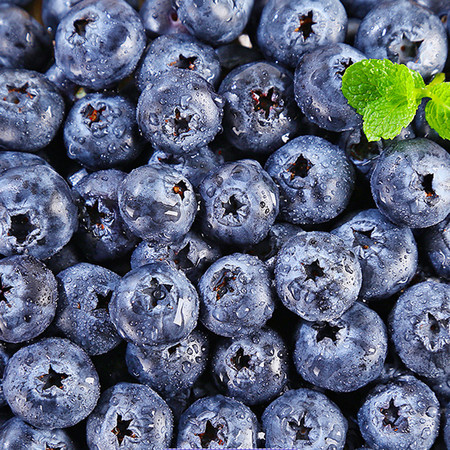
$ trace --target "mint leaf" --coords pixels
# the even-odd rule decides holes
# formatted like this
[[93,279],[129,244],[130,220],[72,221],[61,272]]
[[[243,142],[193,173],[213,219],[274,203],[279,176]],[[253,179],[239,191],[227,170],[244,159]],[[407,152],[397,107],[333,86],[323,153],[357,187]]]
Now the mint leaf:
[[450,139],[450,83],[443,83],[427,87],[427,96],[431,96],[431,100],[427,104],[425,108],[425,117],[430,126],[444,139]]
[[402,128],[407,126],[413,119],[423,94],[424,82],[420,74],[409,69],[403,65],[395,64],[388,60],[377,60],[364,60],[356,63],[349,67],[344,74],[342,81],[342,92],[349,102],[363,117],[363,129],[369,141],[378,140],[382,138],[390,139],[399,134]]

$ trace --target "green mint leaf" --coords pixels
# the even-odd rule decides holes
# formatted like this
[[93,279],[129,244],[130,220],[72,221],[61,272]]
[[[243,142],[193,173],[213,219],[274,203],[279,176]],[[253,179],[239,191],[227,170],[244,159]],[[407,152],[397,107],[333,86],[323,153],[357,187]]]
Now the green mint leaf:
[[345,71],[342,81],[342,91],[351,106],[355,108],[363,117],[363,129],[369,141],[378,140],[382,138],[391,139],[400,133],[401,129],[409,124],[413,119],[420,101],[423,96],[424,82],[420,74],[409,69],[403,65],[395,64],[388,60],[363,60],[352,65]]
[[444,139],[450,139],[450,83],[443,83],[427,87],[427,96],[431,97],[425,108],[425,117],[430,126]]

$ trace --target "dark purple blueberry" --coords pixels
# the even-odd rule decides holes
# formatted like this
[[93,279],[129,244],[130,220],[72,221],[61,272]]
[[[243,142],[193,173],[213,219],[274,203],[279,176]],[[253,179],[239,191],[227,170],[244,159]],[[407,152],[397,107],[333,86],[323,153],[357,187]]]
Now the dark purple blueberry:
[[248,335],[262,327],[272,315],[274,310],[274,304],[269,273],[265,265],[258,257],[239,253],[222,257],[212,264],[204,273],[199,282],[198,287],[200,298],[200,319],[204,326],[217,335],[231,337]]
[[347,16],[344,8],[339,0],[304,0],[300,1],[294,0],[269,0],[262,12],[257,34],[258,44],[267,59],[277,61],[285,65],[295,68],[302,54],[318,47],[344,41],[347,25]]
[[77,101],[69,112],[64,125],[64,143],[69,157],[88,169],[95,170],[122,167],[134,161],[141,151],[141,141],[136,120],[136,108],[124,97],[117,95],[110,95],[99,93],[89,94]]
[[285,449],[292,448],[306,449],[311,448],[340,450],[344,448],[348,425],[346,420],[337,406],[323,394],[310,389],[299,389],[288,391],[269,404],[262,415],[262,423],[265,436],[266,448],[281,448]]
[[206,145],[211,142],[222,129],[221,125],[224,101],[222,97],[215,93],[213,87],[203,78],[193,71],[178,69],[174,69],[148,81],[146,87],[139,98],[137,109],[137,121],[144,136],[154,147],[174,153],[184,153]]
[[77,225],[77,216],[76,207],[72,199],[70,189],[64,179],[48,166],[42,165],[36,165],[11,168],[0,174],[0,253],[7,256],[22,253],[29,254],[39,259],[44,259],[53,255],[69,242]]
[[250,63],[236,68],[225,77],[221,84],[218,92],[225,98],[226,102],[224,112],[224,131],[231,144],[240,150],[261,154],[271,153],[285,143],[296,134],[299,124],[299,111],[294,100],[293,75],[286,69],[273,63],[260,61]]
[[155,38],[160,35],[182,32],[187,32],[186,28],[181,23],[172,0],[145,0],[141,7],[139,14],[148,37]]
[[437,275],[450,281],[450,215],[445,219],[427,230],[424,237],[424,249]]
[[304,319],[311,321],[329,321],[338,318],[357,300],[362,281],[361,268],[355,253],[350,249],[342,239],[329,233],[316,231],[299,233],[285,243],[277,255],[275,269],[275,281],[278,294],[281,300],[286,307]]
[[124,1],[120,0],[86,0],[76,4],[60,21],[55,38],[55,57],[56,63],[69,79],[79,85],[98,90],[112,86],[130,75],[134,70],[145,48],[145,32],[141,21],[135,10]]
[[265,238],[279,211],[279,203],[278,190],[274,182],[257,161],[247,159],[228,163],[211,172],[202,182],[199,187],[199,192],[201,200],[200,219],[203,232],[209,237],[214,238],[225,244],[234,244],[246,246],[256,244]]
[[122,278],[112,297],[109,307],[110,316],[113,323],[116,327],[120,336],[137,345],[162,345],[175,344],[189,335],[196,326],[199,307],[199,301],[197,292],[192,284],[181,271],[164,262],[154,262],[140,267],[129,272]]
[[215,378],[227,395],[248,405],[254,405],[268,402],[281,393],[288,380],[287,376],[288,368],[287,350],[281,337],[273,331],[266,328],[245,336],[237,337],[223,340],[216,348],[212,360],[212,366]]
[[126,362],[129,372],[141,383],[149,386],[164,396],[176,397],[185,390],[190,388],[204,371],[207,363],[209,346],[206,336],[199,330],[195,330],[185,338],[176,343],[162,346],[137,346],[129,342],[126,353]]
[[338,392],[349,392],[357,390],[380,376],[386,357],[388,341],[387,330],[381,318],[372,310],[363,304],[356,301],[340,318],[324,322],[310,322],[302,321],[297,332],[294,360],[297,370],[304,379],[318,387]]
[[58,338],[48,338],[22,348],[11,357],[6,368],[3,379],[3,386],[6,399],[14,414],[35,427],[48,429],[65,428],[77,424],[91,413],[97,403],[100,393],[100,387],[97,373],[90,359],[82,349],[66,339]]
[[178,430],[177,447],[185,449],[217,448],[244,449],[256,448],[258,425],[256,416],[249,408],[239,401],[220,395],[215,395],[202,398],[193,403],[182,415],[179,422]]
[[344,211],[350,199],[354,185],[354,171],[344,152],[340,148],[317,136],[301,136],[292,140],[274,152],[268,159],[265,165],[265,169],[278,186],[280,195],[280,218],[290,223],[297,224],[313,224],[326,222],[334,218]]
[[59,93],[56,87],[43,75],[37,72],[19,69],[0,69],[0,115],[2,119],[0,123],[0,147],[8,150],[29,151],[35,151],[45,147],[53,140],[63,120],[65,107],[63,98]]
[[90,449],[103,450],[139,449],[156,450],[169,447],[172,438],[173,422],[173,415],[165,401],[148,386],[121,382],[103,392],[95,409],[89,417],[86,426],[87,443]]
[[180,241],[189,232],[197,211],[197,201],[192,185],[181,173],[169,166],[160,164],[143,166],[137,168],[130,172],[121,184],[118,190],[119,209],[124,221],[135,235],[143,239],[164,243]]

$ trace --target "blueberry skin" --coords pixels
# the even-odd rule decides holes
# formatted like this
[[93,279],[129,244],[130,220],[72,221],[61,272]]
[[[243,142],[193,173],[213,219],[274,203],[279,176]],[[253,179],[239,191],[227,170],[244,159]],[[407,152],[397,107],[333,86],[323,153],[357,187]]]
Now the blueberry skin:
[[224,163],[223,155],[213,152],[209,147],[205,146],[206,147],[200,147],[192,151],[175,155],[171,152],[159,150],[154,151],[148,162],[150,164],[158,164],[169,165],[183,174],[191,183],[196,190],[202,181],[210,171],[220,166]]
[[0,253],[6,256],[25,253],[40,259],[44,259],[53,255],[69,242],[77,225],[77,212],[71,196],[70,189],[64,179],[52,169],[44,165],[14,167],[0,174]]
[[4,150],[0,152],[0,174],[5,171],[11,168],[26,166],[43,165],[50,166],[44,159],[37,155],[32,153],[24,152],[8,151]]
[[425,228],[435,225],[445,219],[450,212],[450,155],[441,147],[432,141],[422,138],[395,142],[382,153],[372,173],[370,183],[373,198],[380,211],[393,222],[400,226],[406,226],[412,228]]
[[197,211],[197,202],[192,185],[182,174],[171,167],[160,165],[148,165],[139,167],[128,174],[119,187],[118,192],[119,209],[124,221],[134,234],[140,238],[165,243],[181,240],[190,229]]
[[341,238],[326,232],[315,231],[300,233],[288,240],[283,246],[277,255],[275,269],[275,282],[278,295],[285,306],[303,319],[311,321],[328,321],[339,318],[357,299],[362,283],[362,277],[360,265],[356,256]]
[[98,263],[125,256],[132,250],[139,240],[124,222],[119,210],[118,197],[119,187],[125,178],[127,173],[112,169],[92,173],[84,177],[72,187],[74,201],[78,208],[79,225],[75,236],[79,247],[83,250],[83,254],[91,261]]
[[139,347],[131,343],[127,344],[126,357],[126,363],[129,371],[140,383],[148,385],[162,395],[171,397],[180,395],[185,390],[191,388],[198,378],[205,370],[208,357],[209,346],[206,335],[195,329],[188,336],[177,343],[161,346],[143,346]]
[[267,160],[264,168],[278,186],[280,195],[280,218],[292,224],[314,224],[326,222],[338,216],[346,207],[352,194],[355,180],[354,171],[343,150],[318,136],[301,136],[292,140],[274,152]]
[[418,261],[418,251],[414,237],[410,229],[406,227],[398,227],[388,220],[376,209],[370,209],[358,213],[331,232],[342,238],[357,255],[361,266],[363,280],[361,289],[360,296],[369,300],[387,298],[395,294],[408,285],[416,272]]
[[14,414],[35,427],[51,429],[70,427],[78,423],[89,415],[95,407],[100,394],[98,375],[90,359],[82,349],[66,339],[58,338],[47,338],[22,348],[11,357],[6,368],[3,379],[3,386],[6,399]]
[[220,395],[216,395],[202,398],[194,402],[182,415],[179,422],[177,443],[177,447],[186,449],[213,448],[245,449],[256,448],[258,425],[256,416],[249,408],[239,401]]
[[368,396],[358,413],[358,421],[361,433],[367,444],[375,450],[395,450],[399,449],[426,450],[431,448],[439,431],[439,403],[433,391],[424,383],[409,374],[397,378],[386,384],[378,384]]
[[261,328],[272,315],[274,310],[274,301],[272,295],[269,273],[263,262],[256,256],[235,253],[221,258],[208,268],[200,279],[198,286],[200,301],[200,319],[204,326],[214,333],[225,337],[244,336]]
[[182,32],[187,33],[186,28],[181,24],[172,0],[145,0],[141,7],[139,14],[148,37],[151,38],[155,38],[160,35]]
[[263,10],[257,32],[257,38],[260,49],[267,59],[277,61],[284,65],[295,68],[302,55],[320,46],[344,41],[347,27],[347,17],[344,6],[337,0],[269,0]]
[[381,373],[386,357],[388,338],[386,327],[378,314],[363,304],[356,301],[341,317],[328,322],[310,322],[302,321],[297,332],[294,356],[294,362],[299,373],[305,380],[318,387],[337,392],[349,392],[354,391],[366,385],[377,378]]
[[50,81],[56,86],[58,90],[64,97],[64,98],[69,106],[78,100],[91,91],[89,89],[81,87],[73,82],[67,78],[64,72],[54,63],[45,73],[46,78]]
[[137,121],[144,136],[154,147],[177,154],[187,152],[206,145],[212,141],[218,132],[222,130],[221,125],[224,101],[222,97],[215,93],[211,85],[198,74],[188,70],[174,69],[148,82],[146,87],[139,98],[137,109]]
[[57,283],[53,274],[42,262],[31,256],[15,255],[0,260],[0,284],[1,288],[0,303],[0,314],[2,318],[2,325],[0,331],[0,340],[12,343],[23,342],[34,338],[43,332],[50,324],[54,318],[58,300]]
[[10,356],[9,352],[4,344],[0,344],[0,406],[3,406],[2,407],[7,404],[4,394],[3,389],[3,380],[4,371],[8,362],[10,358]]
[[450,370],[448,362],[450,358],[450,330],[448,325],[450,321],[450,285],[433,281],[425,281],[408,288],[398,299],[392,311],[390,318],[390,324],[391,336],[398,354],[403,362],[409,369],[422,376],[435,379],[449,376]]
[[300,59],[295,72],[294,83],[295,98],[298,105],[309,121],[327,130],[338,132],[360,128],[362,124],[362,117],[348,103],[342,92],[342,78],[347,67],[366,58],[363,53],[346,44],[331,44],[309,51]]
[[300,227],[287,223],[278,222],[274,224],[270,229],[268,235],[263,240],[256,244],[248,247],[244,249],[244,253],[257,256],[263,261],[271,274],[273,274],[275,268],[276,256],[281,248],[290,238],[303,231]]
[[424,237],[424,248],[431,263],[437,275],[450,281],[450,215],[445,219],[434,226],[428,229]]
[[197,323],[199,304],[198,294],[194,287],[182,272],[165,262],[154,262],[128,272],[121,280],[112,297],[109,307],[111,319],[118,331],[119,335],[128,341],[140,346],[145,345],[167,345],[176,343],[188,336],[193,330]]
[[121,96],[97,93],[87,95],[75,103],[69,112],[64,125],[64,141],[68,156],[88,169],[95,170],[114,168],[120,167],[130,163],[138,156],[141,150],[141,144],[139,132],[136,120],[136,108],[128,100]]
[[239,150],[248,151],[260,154],[270,153],[285,143],[296,133],[299,126],[299,112],[294,100],[293,83],[293,78],[290,72],[286,69],[273,63],[259,61],[243,65],[236,68],[227,75],[222,82],[218,91],[226,100],[224,112],[224,131],[230,143]]
[[175,4],[178,16],[181,22],[188,30],[192,34],[201,40],[216,46],[222,44],[229,43],[238,37],[244,29],[249,19],[253,4],[253,0],[232,0],[175,0]]
[[323,449],[331,447],[337,450],[343,450],[348,426],[346,420],[337,406],[323,394],[310,389],[298,389],[288,391],[269,404],[262,416],[262,423],[266,439],[266,448],[297,448],[301,449],[312,448]]
[[62,271],[57,276],[59,297],[54,326],[67,337],[90,355],[96,355],[105,353],[116,347],[122,341],[110,320],[108,305],[114,290],[120,281],[120,277],[113,272],[100,266],[86,263],[79,263]]
[[182,271],[192,283],[197,283],[209,265],[222,256],[221,252],[217,245],[211,243],[206,240],[200,235],[190,230],[180,242],[173,242],[164,244],[156,242],[146,241],[142,241],[136,248],[131,256],[131,268],[134,269],[151,262],[160,261],[165,261],[174,264],[176,268]]
[[51,40],[50,36],[41,24],[34,19],[29,13],[18,6],[11,4],[0,4],[0,67],[14,68],[19,69],[41,70],[48,63],[49,55],[51,55]]
[[220,62],[216,53],[212,47],[201,42],[189,35],[180,33],[160,36],[155,39],[150,43],[142,60],[136,75],[136,79],[139,90],[144,90],[148,83],[160,75],[175,69],[189,70],[199,75],[212,85],[217,85],[219,81],[221,72]]
[[429,9],[409,0],[383,2],[376,6],[365,16],[360,25],[355,40],[355,46],[369,58],[384,59],[389,59],[394,62],[404,64],[411,69],[419,72],[426,79],[443,70],[447,56],[447,37],[445,28],[438,16],[432,13]]
[[161,397],[148,386],[130,383],[121,382],[106,390],[102,395],[97,406],[88,419],[86,427],[87,443],[90,449],[101,450],[112,450],[125,448],[139,450],[155,450],[170,447],[173,429],[173,415],[166,403]]
[[0,123],[0,147],[8,150],[27,151],[35,151],[46,146],[52,141],[64,118],[64,100],[55,87],[45,76],[37,72],[20,69],[0,69],[0,115],[2,119]]
[[200,204],[200,219],[203,232],[209,237],[216,239],[225,244],[234,244],[244,246],[256,244],[264,239],[278,214],[279,210],[279,199],[278,190],[275,184],[268,174],[263,170],[258,162],[253,160],[242,160],[224,164],[206,177],[199,186]]
[[58,26],[55,38],[55,62],[72,82],[97,90],[109,87],[125,78],[133,72],[144,50],[146,38],[142,23],[136,11],[124,1],[114,0],[85,0],[75,5],[61,20]]
[[47,430],[49,429],[38,429],[28,424],[17,417],[13,417],[3,424],[0,430],[0,447],[4,449],[13,450],[31,450],[54,449],[75,450],[77,448],[67,433],[61,429]]
[[215,378],[220,386],[224,389],[226,395],[249,405],[254,405],[268,402],[281,393],[288,380],[287,375],[288,369],[287,350],[280,336],[275,331],[264,329],[248,335],[222,341],[216,348],[213,356],[212,365]]

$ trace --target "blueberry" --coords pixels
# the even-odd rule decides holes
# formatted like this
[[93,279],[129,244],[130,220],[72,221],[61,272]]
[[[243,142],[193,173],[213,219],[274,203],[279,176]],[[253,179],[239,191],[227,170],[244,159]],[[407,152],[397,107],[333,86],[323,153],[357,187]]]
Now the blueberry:
[[225,244],[251,245],[257,243],[264,239],[279,212],[279,203],[278,190],[275,184],[268,174],[262,169],[259,163],[253,160],[241,160],[228,163],[211,172],[202,182],[199,187],[201,202],[200,218],[202,229],[207,236],[214,238]]
[[199,306],[198,295],[194,287],[182,272],[165,262],[154,262],[128,272],[121,280],[112,297],[109,307],[110,316],[120,335],[125,339],[137,345],[158,345],[173,344],[188,336],[196,326]]
[[48,429],[65,428],[75,425],[88,416],[94,408],[100,395],[100,390],[97,372],[86,353],[80,348],[68,340],[60,338],[47,338],[22,348],[11,357],[6,368],[3,379],[3,386],[6,399],[14,414],[35,427]]
[[148,47],[137,72],[137,82],[138,88],[142,91],[146,86],[150,82],[158,76],[174,69],[188,70],[198,74],[212,85],[217,85],[220,78],[220,74],[221,70],[219,60],[213,48],[199,41],[187,34],[172,34],[160,36],[152,41]]
[[344,152],[340,148],[317,136],[301,136],[292,140],[274,152],[268,159],[265,165],[265,169],[278,186],[280,194],[280,218],[290,223],[297,224],[312,224],[326,222],[336,217],[346,208],[353,190],[354,182],[354,171]]
[[329,233],[316,231],[300,233],[288,240],[283,246],[277,255],[275,269],[275,281],[278,294],[281,300],[286,307],[304,319],[311,321],[330,321],[339,317],[357,300],[362,281],[361,269],[357,257],[341,238]]
[[69,241],[77,225],[76,208],[72,200],[69,187],[63,178],[47,165],[36,165],[11,168],[0,174],[0,253],[7,256],[18,253],[27,253],[39,259],[44,259],[53,255]]
[[302,111],[309,120],[320,127],[328,130],[338,132],[360,128],[362,124],[361,117],[348,103],[342,92],[342,77],[349,66],[366,58],[363,53],[346,44],[337,43],[317,48],[303,55],[298,64],[295,73],[294,84],[295,98]]
[[431,263],[437,275],[450,281],[450,215],[445,219],[434,226],[429,228],[424,238],[424,248]]
[[28,166],[41,165],[50,165],[44,159],[37,155],[32,153],[16,151],[6,151],[4,150],[0,152],[0,173],[8,169],[16,167]]
[[331,232],[340,237],[351,247],[357,255],[361,266],[363,280],[360,295],[366,299],[388,298],[407,286],[416,272],[418,259],[417,246],[410,228],[396,226],[388,220],[376,209],[370,209],[358,213]]
[[144,136],[154,147],[174,153],[181,153],[194,150],[211,142],[221,129],[221,125],[223,110],[223,98],[215,93],[211,85],[202,77],[192,71],[180,69],[172,69],[149,82],[139,98],[137,109],[137,121]]
[[28,424],[17,417],[13,417],[3,424],[0,430],[0,447],[4,449],[15,450],[27,449],[28,450],[40,450],[44,449],[49,450],[53,449],[76,450],[76,447],[69,435],[63,429],[38,429]]
[[290,139],[297,131],[299,124],[298,118],[299,112],[294,100],[293,81],[291,73],[286,69],[273,63],[258,61],[237,67],[224,78],[219,89],[219,94],[223,95],[226,101],[224,113],[224,131],[231,144],[240,150],[263,154],[272,152]]
[[257,38],[260,49],[267,59],[278,61],[284,65],[295,68],[302,54],[325,45],[344,41],[347,25],[347,16],[344,8],[339,0],[305,0],[301,1],[291,0],[269,0],[263,10],[257,32]]
[[152,154],[149,160],[148,164],[159,164],[168,165],[182,173],[191,183],[195,189],[196,189],[209,172],[223,164],[224,160],[221,154],[215,153],[208,147],[200,147],[192,151],[175,155],[169,151],[155,150]]
[[113,272],[100,266],[84,263],[79,263],[57,274],[59,298],[55,321],[55,325],[65,336],[85,350],[90,355],[103,354],[115,348],[121,340],[110,319],[108,307],[114,290],[120,281],[120,277]]
[[142,22],[148,37],[155,38],[160,35],[187,31],[180,21],[172,0],[145,0],[143,3],[139,12]]
[[136,109],[128,100],[121,96],[96,93],[87,95],[75,103],[68,115],[64,127],[64,140],[68,156],[84,166],[92,170],[106,169],[123,166],[132,162],[139,154],[141,150],[141,143],[136,118]]
[[57,285],[54,275],[43,263],[31,256],[15,255],[0,260],[0,313],[2,320],[2,325],[0,329],[0,340],[12,343],[25,342],[41,334],[50,324],[54,318],[58,299]]
[[97,406],[88,419],[86,427],[87,441],[89,448],[100,450],[109,450],[127,448],[139,450],[155,450],[168,447],[172,439],[173,419],[172,413],[162,398],[147,386],[122,382],[106,390],[102,395]]
[[45,73],[46,78],[54,84],[62,95],[68,104],[72,104],[87,94],[91,92],[90,89],[81,87],[67,78],[64,72],[54,63]]
[[450,376],[450,368],[448,362],[450,358],[450,285],[431,281],[425,281],[408,288],[398,299],[392,311],[390,320],[391,336],[398,354],[405,365],[417,374],[434,379]]
[[346,420],[337,406],[323,394],[309,389],[298,389],[288,391],[269,404],[263,413],[262,422],[266,440],[266,448],[315,448],[319,449],[332,448],[338,450],[343,450],[348,426]]
[[3,380],[4,371],[8,362],[10,358],[10,355],[6,348],[5,344],[0,344],[0,380],[1,378],[0,385],[0,406],[3,406],[7,404],[4,394],[3,389]]
[[181,22],[188,30],[192,34],[198,38],[213,45],[217,45],[231,42],[241,34],[248,22],[253,4],[253,0],[235,0],[231,1],[227,0],[175,0],[176,7],[178,16]]
[[392,450],[396,449],[426,450],[431,448],[436,438],[439,427],[439,403],[434,393],[427,385],[410,375],[406,375],[395,379],[391,382],[377,385],[367,398],[358,413],[358,421],[361,433],[369,446],[374,449]]
[[119,209],[124,221],[136,236],[144,239],[167,243],[173,241],[177,241],[183,238],[190,229],[197,211],[197,202],[192,185],[181,173],[166,165],[149,165],[139,167],[130,172],[119,187],[118,192]]
[[354,391],[374,380],[380,375],[386,357],[387,347],[387,333],[385,325],[377,313],[361,303],[355,302],[340,318],[325,322],[310,322],[302,321],[297,332],[294,361],[298,371],[305,380],[319,387],[339,392],[347,392]]
[[123,220],[119,210],[118,197],[119,187],[126,177],[126,173],[113,169],[95,172],[85,176],[79,182],[75,184],[72,190],[74,201],[78,208],[78,229],[76,235],[76,242],[88,259],[97,263],[111,260],[127,255],[134,247],[138,240]]
[[176,397],[185,390],[191,387],[206,368],[209,347],[207,338],[202,332],[195,330],[185,338],[176,343],[162,346],[137,346],[129,342],[126,353],[126,363],[129,371],[140,383],[148,385],[164,396]]
[[400,226],[405,226],[413,228],[423,228],[435,225],[443,220],[450,212],[450,186],[448,182],[450,171],[450,155],[441,147],[432,141],[422,138],[394,142],[381,155],[371,175],[371,188],[373,197],[379,210],[393,222]]
[[86,0],[76,4],[60,21],[55,38],[55,62],[71,81],[80,85],[96,90],[110,87],[130,75],[135,68],[145,48],[145,31],[138,15],[134,9],[125,2],[120,0]]
[[0,69],[0,115],[2,119],[0,123],[0,147],[10,150],[27,151],[35,151],[48,145],[54,138],[64,116],[64,101],[54,85],[43,75],[37,72],[19,69]]
[[34,19],[30,14],[18,6],[6,3],[7,4],[0,4],[0,66],[3,67],[21,69],[40,70],[44,68],[50,58],[51,52],[51,41],[50,36],[41,24]]
[[447,55],[447,40],[446,31],[438,16],[428,9],[411,0],[383,2],[375,6],[363,19],[359,27],[355,41],[355,47],[362,51],[368,58],[389,59],[396,63],[404,64],[411,69],[419,72],[425,79],[443,70]]
[[198,287],[200,298],[200,318],[203,325],[211,331],[221,336],[242,336],[251,333],[265,325],[266,321],[272,316],[274,309],[269,273],[263,262],[255,256],[236,253],[220,258],[205,271],[199,282]]
[[189,278],[191,282],[196,284],[208,266],[222,256],[220,249],[214,244],[209,242],[193,231],[189,231],[180,242],[173,242],[165,244],[149,241],[142,241],[135,249],[131,257],[131,267],[134,269],[150,262],[161,261],[171,262]]
[[287,350],[280,336],[275,331],[264,329],[248,335],[222,341],[216,348],[213,356],[212,365],[215,378],[227,395],[248,405],[265,403],[278,396],[286,385],[288,368]]
[[202,398],[193,403],[182,415],[179,422],[177,443],[177,447],[186,449],[215,448],[246,449],[256,448],[257,430],[258,424],[256,416],[247,406],[236,400],[220,395],[216,395]]

